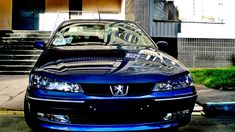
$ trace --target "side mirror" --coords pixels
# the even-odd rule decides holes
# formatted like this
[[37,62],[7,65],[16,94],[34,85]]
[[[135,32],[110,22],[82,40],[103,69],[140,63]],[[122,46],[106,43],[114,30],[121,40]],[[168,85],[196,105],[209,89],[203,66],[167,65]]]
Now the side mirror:
[[46,45],[44,41],[38,40],[36,40],[34,46],[35,48],[44,50]]
[[159,50],[164,51],[165,51],[168,46],[168,43],[165,41],[158,41],[156,45],[157,45]]

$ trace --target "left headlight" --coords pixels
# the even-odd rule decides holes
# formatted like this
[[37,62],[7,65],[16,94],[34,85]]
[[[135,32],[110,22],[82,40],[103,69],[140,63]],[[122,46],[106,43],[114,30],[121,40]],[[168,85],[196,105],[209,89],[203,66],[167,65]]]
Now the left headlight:
[[190,74],[189,74],[187,75],[186,75],[179,77],[176,79],[172,80],[168,80],[164,82],[157,82],[154,87],[153,90],[154,91],[166,91],[179,89],[186,88],[190,86],[193,86],[193,82],[192,78]]
[[53,79],[49,79],[51,78],[44,77],[37,75],[31,75],[30,80],[30,86],[40,89],[51,90],[56,91],[73,92],[83,92],[81,85],[76,83],[72,83],[60,81]]

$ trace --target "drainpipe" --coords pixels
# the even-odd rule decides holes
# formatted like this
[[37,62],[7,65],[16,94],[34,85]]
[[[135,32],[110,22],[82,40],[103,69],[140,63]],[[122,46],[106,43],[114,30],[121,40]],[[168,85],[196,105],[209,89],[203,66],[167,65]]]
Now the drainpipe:
[[148,12],[149,16],[148,23],[149,24],[148,27],[148,34],[152,37],[153,36],[152,29],[153,25],[152,27],[153,19],[153,3],[154,5],[153,0],[148,0]]

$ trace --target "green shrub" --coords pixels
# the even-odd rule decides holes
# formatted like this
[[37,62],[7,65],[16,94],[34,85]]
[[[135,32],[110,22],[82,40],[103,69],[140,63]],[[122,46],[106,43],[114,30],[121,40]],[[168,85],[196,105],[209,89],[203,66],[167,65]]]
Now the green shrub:
[[206,86],[211,88],[218,89],[222,87],[226,88],[231,87],[235,87],[235,67],[231,67],[229,68],[214,68],[196,69],[190,69],[191,72],[195,83],[202,84]]

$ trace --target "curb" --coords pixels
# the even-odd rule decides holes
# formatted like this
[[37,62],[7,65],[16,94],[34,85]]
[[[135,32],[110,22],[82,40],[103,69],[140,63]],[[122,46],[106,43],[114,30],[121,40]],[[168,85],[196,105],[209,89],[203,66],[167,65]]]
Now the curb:
[[23,111],[19,111],[5,110],[0,110],[0,116],[11,116],[20,117],[24,117],[24,112]]
[[205,116],[226,116],[224,115],[230,116],[234,116],[235,114],[235,102],[208,102],[204,104],[202,104],[203,110],[203,111],[205,114]]

